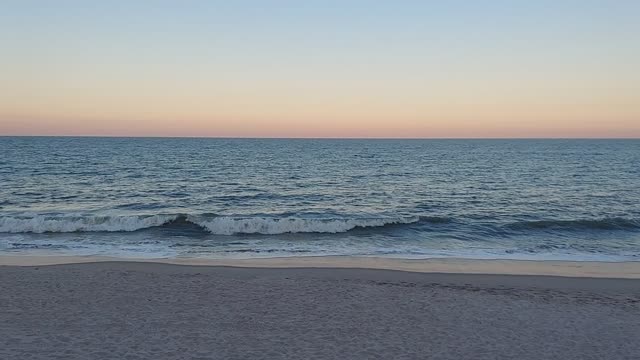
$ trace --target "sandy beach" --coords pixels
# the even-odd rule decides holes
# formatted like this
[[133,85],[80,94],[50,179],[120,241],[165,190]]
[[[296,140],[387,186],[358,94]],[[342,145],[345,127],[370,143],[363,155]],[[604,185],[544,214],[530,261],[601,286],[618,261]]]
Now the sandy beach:
[[640,1],[258,1],[2,1],[0,109],[0,360],[467,360],[640,360],[640,20]]
[[228,258],[121,258],[98,256],[60,256],[45,252],[40,255],[0,255],[0,265],[21,266],[50,265],[103,262],[116,262],[120,261],[161,263],[179,265],[249,267],[284,268],[347,268],[397,270],[412,272],[511,275],[534,275],[576,277],[640,279],[640,262],[547,261],[512,260],[504,259],[490,259],[486,260],[476,259],[450,258],[409,259],[380,257],[322,256],[254,258],[235,259]]
[[[634,279],[559,276],[463,274],[403,271],[332,266],[290,267],[253,267],[204,266],[112,261],[49,265],[20,266],[38,258],[2,257],[0,271],[0,359],[442,359],[636,359],[640,351],[640,280]],[[636,271],[636,263],[617,267],[628,274]],[[21,258],[22,263],[9,265],[9,258]],[[585,266],[590,272],[597,267]]]

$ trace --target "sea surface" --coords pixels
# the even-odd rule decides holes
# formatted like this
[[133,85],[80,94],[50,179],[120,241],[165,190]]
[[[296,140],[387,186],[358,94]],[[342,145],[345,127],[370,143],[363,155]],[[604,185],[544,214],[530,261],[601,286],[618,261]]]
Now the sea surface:
[[640,261],[640,140],[324,140],[43,137],[0,137],[0,254],[98,255],[128,257],[183,257],[234,258],[341,255],[423,258],[437,257]]

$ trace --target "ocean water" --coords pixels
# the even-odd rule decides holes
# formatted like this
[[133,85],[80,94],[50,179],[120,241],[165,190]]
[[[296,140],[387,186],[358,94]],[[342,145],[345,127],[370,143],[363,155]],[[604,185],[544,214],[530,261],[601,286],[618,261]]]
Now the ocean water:
[[640,140],[334,140],[23,137],[0,137],[0,254],[100,255],[130,257],[180,257],[237,258],[290,256],[345,255],[420,258],[439,257],[640,261]]

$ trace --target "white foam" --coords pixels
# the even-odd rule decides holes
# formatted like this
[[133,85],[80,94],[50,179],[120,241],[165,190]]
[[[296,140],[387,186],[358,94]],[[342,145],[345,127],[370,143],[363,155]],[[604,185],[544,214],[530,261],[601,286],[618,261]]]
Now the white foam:
[[[245,234],[321,233],[339,233],[348,231],[357,227],[377,227],[392,224],[406,224],[419,221],[419,217],[396,217],[336,219],[329,219],[286,217],[281,218],[256,216],[252,217],[245,217],[223,216],[210,217],[195,215],[188,215],[185,220],[203,227],[213,234],[222,235]],[[129,232],[162,225],[182,217],[178,215],[118,216],[49,216],[38,215],[29,217],[0,217],[0,233],[38,233],[53,232],[57,233],[78,232]]]
[[57,232],[63,233],[68,232],[79,232],[83,231],[90,232],[105,232],[134,231],[145,228],[162,225],[169,221],[174,220],[178,217],[174,215],[154,215],[150,216],[97,216],[75,217],[56,217],[44,216],[22,217],[0,217],[0,232],[9,233],[34,233]]
[[208,218],[194,216],[190,216],[186,219],[205,228],[214,234],[222,235],[245,234],[273,234],[296,233],[339,233],[348,231],[358,227],[377,227],[392,224],[405,224],[417,222],[420,218],[414,217],[380,218],[360,219],[313,219],[289,217],[282,218],[260,217],[235,217],[223,216]]

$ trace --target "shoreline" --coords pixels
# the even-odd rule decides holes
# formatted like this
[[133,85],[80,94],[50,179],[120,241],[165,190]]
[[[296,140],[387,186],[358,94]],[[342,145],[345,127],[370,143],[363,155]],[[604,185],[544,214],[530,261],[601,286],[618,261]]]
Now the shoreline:
[[419,273],[506,275],[525,275],[588,278],[640,279],[640,262],[605,262],[583,261],[533,260],[512,260],[500,259],[484,260],[453,258],[407,259],[395,258],[338,256],[290,257],[231,259],[186,258],[128,258],[93,256],[21,255],[0,255],[0,266],[38,266],[89,263],[116,262],[131,263],[153,263],[194,266],[252,268],[294,268],[359,269],[391,270]]

